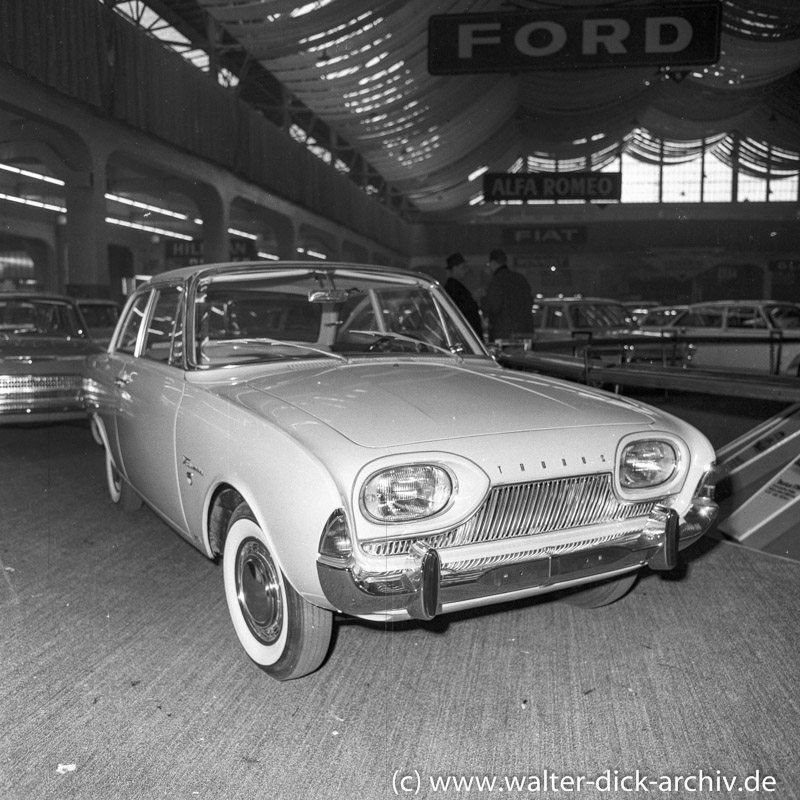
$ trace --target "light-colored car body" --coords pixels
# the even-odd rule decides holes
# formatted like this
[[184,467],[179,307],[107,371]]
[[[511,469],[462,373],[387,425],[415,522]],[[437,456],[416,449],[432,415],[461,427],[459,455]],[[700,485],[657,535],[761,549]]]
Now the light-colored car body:
[[629,333],[638,327],[632,311],[621,302],[612,299],[595,297],[568,296],[566,297],[536,297],[533,306],[533,331],[535,341],[548,339],[595,335],[605,335],[619,333]]
[[70,298],[61,295],[42,292],[15,291],[0,294],[0,424],[45,423],[88,418],[83,389],[85,358],[101,349],[90,337],[80,310]]
[[113,500],[132,509],[142,498],[181,535],[212,559],[221,556],[229,610],[242,646],[257,664],[278,679],[296,678],[318,667],[328,649],[333,612],[375,620],[419,618],[579,586],[573,600],[590,606],[610,602],[627,592],[641,567],[673,568],[679,550],[697,540],[714,520],[712,468],[715,454],[707,439],[689,424],[647,406],[575,384],[499,367],[436,281],[420,274],[380,267],[291,262],[196,266],[157,276],[132,294],[107,352],[89,359],[89,381],[97,426],[106,447],[108,486]]
[[674,332],[691,344],[687,366],[726,370],[766,372],[772,374],[800,375],[800,304],[767,300],[723,300],[691,304],[675,308],[672,313],[646,319],[641,323],[644,330]]
[[641,331],[633,308],[612,298],[575,296],[537,297],[533,305],[534,324],[532,346],[536,350],[553,350],[570,355],[614,364],[635,362],[639,363],[672,364],[676,358],[670,348],[664,348],[659,338]]

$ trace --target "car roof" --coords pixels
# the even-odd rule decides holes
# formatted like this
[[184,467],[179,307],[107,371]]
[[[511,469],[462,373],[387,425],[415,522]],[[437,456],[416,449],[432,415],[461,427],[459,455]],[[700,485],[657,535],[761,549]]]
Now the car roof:
[[739,299],[737,300],[718,300],[702,301],[689,304],[689,308],[716,306],[745,305],[776,305],[799,306],[797,302],[768,299]]
[[97,298],[72,298],[80,305],[107,305],[119,306],[120,304],[116,301],[111,299]]
[[538,297],[534,298],[534,302],[547,302],[594,303],[603,303],[617,305],[625,305],[620,301],[612,298],[596,297],[574,296],[564,296],[562,297]]
[[355,269],[367,272],[406,275],[438,283],[435,278],[424,272],[397,267],[373,264],[363,264],[348,262],[318,261],[288,261],[243,261],[202,264],[178,268],[154,275],[143,285],[151,285],[188,279],[194,277],[200,278],[214,275],[254,270],[279,272],[288,269],[312,269],[322,271],[339,268]]
[[66,302],[71,304],[75,304],[75,299],[68,296],[56,293],[37,291],[12,291],[10,292],[0,292],[0,299],[4,300],[11,299],[44,300]]

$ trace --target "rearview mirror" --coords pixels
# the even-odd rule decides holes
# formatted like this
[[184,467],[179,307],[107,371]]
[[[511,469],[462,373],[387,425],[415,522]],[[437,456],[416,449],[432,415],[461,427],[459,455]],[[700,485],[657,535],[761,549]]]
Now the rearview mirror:
[[310,291],[308,295],[308,301],[312,303],[341,303],[346,301],[351,295],[361,293],[356,289],[320,289]]

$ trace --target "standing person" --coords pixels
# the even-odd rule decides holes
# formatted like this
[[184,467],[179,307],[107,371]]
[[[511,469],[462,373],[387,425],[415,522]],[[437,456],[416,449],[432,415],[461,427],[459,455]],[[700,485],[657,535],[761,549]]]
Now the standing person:
[[491,273],[490,281],[482,301],[482,311],[488,319],[488,332],[490,341],[510,338],[515,334],[522,334],[531,332],[533,328],[532,312],[533,294],[527,279],[521,273],[513,271],[508,267],[505,252],[499,249],[495,249],[490,252],[486,267]]
[[479,305],[462,281],[466,272],[466,262],[461,253],[453,253],[447,259],[446,267],[448,272],[448,277],[444,285],[445,290],[479,336],[482,338],[482,322]]

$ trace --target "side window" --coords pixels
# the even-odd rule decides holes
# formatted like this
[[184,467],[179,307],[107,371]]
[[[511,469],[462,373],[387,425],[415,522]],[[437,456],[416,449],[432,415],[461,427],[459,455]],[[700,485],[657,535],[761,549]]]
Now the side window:
[[748,330],[759,329],[763,329],[767,327],[766,321],[761,314],[759,308],[752,306],[734,306],[728,309],[727,326],[730,329],[744,329]]
[[562,306],[558,305],[549,305],[546,310],[545,323],[545,327],[560,330],[569,330],[569,323],[567,319]]
[[137,339],[143,323],[144,317],[150,297],[150,292],[145,292],[136,298],[133,305],[129,309],[127,317],[123,325],[117,344],[116,349],[121,352],[133,355],[135,351]]
[[795,329],[800,328],[800,305],[796,306],[790,306],[769,306],[767,313],[774,327],[781,329]]
[[721,329],[723,320],[723,309],[714,307],[703,307],[690,310],[679,322],[680,325],[690,327],[701,327],[711,329]]
[[158,291],[153,313],[149,322],[142,355],[146,358],[166,363],[173,361],[173,341],[177,352],[182,352],[182,328],[179,318],[180,301],[182,293],[178,287],[170,287]]

